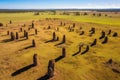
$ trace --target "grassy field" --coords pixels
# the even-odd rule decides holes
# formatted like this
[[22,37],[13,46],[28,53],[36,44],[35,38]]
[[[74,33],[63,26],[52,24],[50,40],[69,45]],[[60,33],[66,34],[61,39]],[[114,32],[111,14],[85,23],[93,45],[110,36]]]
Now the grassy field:
[[[3,22],[7,23],[10,19],[16,22],[27,21],[36,20],[46,18],[58,18],[70,20],[74,21],[83,22],[87,22],[96,23],[103,24],[114,25],[118,25],[119,27],[120,23],[119,20],[120,22],[120,15],[118,12],[117,14],[113,13],[108,13],[107,12],[108,16],[103,16],[99,17],[95,16],[92,16],[92,14],[85,16],[76,16],[72,15],[72,14],[68,16],[69,15],[58,15],[60,14],[54,15],[50,15],[50,13],[42,13],[43,15],[34,16],[34,13],[30,12],[26,13],[0,13],[0,21]],[[104,15],[106,14],[104,13],[103,13]]]
[[[27,12],[29,13],[0,13],[0,22],[4,24],[4,26],[0,28],[0,80],[42,80],[41,77],[45,75],[47,72],[48,61],[51,59],[55,59],[60,56],[61,56],[62,52],[61,52],[63,47],[67,48],[66,49],[66,57],[62,59],[55,63],[55,73],[54,77],[49,80],[120,80],[120,73],[115,71],[110,67],[109,68],[109,64],[105,64],[111,57],[116,64],[111,66],[115,68],[117,64],[118,65],[117,69],[119,72],[120,68],[120,41],[120,35],[119,37],[120,31],[120,14],[109,13],[107,14],[113,17],[106,16],[96,17],[95,17],[91,15],[84,16],[62,15],[51,15],[47,13],[45,13],[42,15],[35,16],[34,13],[33,13]],[[89,48],[91,49],[86,53],[82,55],[80,53],[74,56],[71,56],[78,51],[78,46],[82,43],[86,45],[90,45],[93,41],[95,39],[97,39],[97,44],[94,46]],[[33,67],[27,70],[22,70],[22,72],[16,76],[12,76],[12,73],[19,70],[33,63],[32,62],[33,56],[36,52],[38,55],[38,61],[39,65],[35,67]],[[103,39],[99,39],[102,30],[104,30],[106,35],[111,28],[112,32],[111,34],[105,36],[108,36],[108,41],[106,44],[102,44]],[[7,31],[14,32],[18,32],[20,37],[22,37],[18,39],[19,40],[9,41],[10,37],[11,36],[7,35]],[[59,41],[52,42],[46,43],[45,42],[52,39],[52,33],[56,31],[56,35],[59,37]],[[24,32],[20,32],[20,28],[27,31],[29,34],[29,39],[26,40],[23,36]],[[61,42],[63,35],[66,35],[66,42],[67,43],[56,46],[55,45]],[[96,30],[95,34],[91,36],[89,36],[89,31],[93,26]],[[34,39],[36,43],[36,47],[27,49],[25,48],[31,45],[33,39]],[[69,32],[68,27],[73,25],[74,22],[76,25],[73,32]],[[28,30],[28,29],[34,19],[35,28],[33,29]],[[114,37],[112,36],[114,32],[118,32],[118,37]],[[61,21],[62,22],[66,24],[65,26],[60,26]],[[81,30],[85,32],[85,34],[84,35],[80,35]],[[35,35],[35,30],[36,29],[37,29],[39,34]],[[86,50],[85,49],[85,46],[83,46],[82,51]],[[52,29],[47,29],[50,24],[51,28]],[[10,19],[12,22],[12,24],[9,24]],[[46,18],[51,18],[50,20],[46,20]],[[59,31],[56,30],[56,28],[59,28]],[[83,29],[79,30],[81,26],[82,28]],[[6,26],[7,23],[7,28]]]

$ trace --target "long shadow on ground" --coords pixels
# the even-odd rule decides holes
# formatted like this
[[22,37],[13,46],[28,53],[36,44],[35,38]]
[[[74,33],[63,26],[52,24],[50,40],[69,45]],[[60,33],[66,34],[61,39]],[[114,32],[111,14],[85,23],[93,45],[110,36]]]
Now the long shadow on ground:
[[4,43],[5,41],[5,43],[8,42],[13,41],[11,39],[7,39],[0,41]]
[[11,76],[17,76],[17,75],[22,73],[23,72],[24,72],[33,67],[34,67],[34,64],[30,64],[30,65],[24,67],[18,70],[11,74]]
[[54,42],[59,40],[54,40],[52,39],[47,41],[44,43]]
[[52,39],[53,40],[49,40],[44,43],[54,42],[56,41]]
[[40,78],[36,79],[39,80],[48,80],[49,78],[50,77],[46,74]]
[[25,38],[23,39],[17,40],[20,41],[24,41],[28,39]]
[[75,56],[79,54],[81,52],[79,51],[75,53],[71,56]]
[[63,42],[61,42],[55,45],[56,46],[63,44],[65,43]]
[[24,48],[19,50],[20,51],[24,50],[35,47],[32,45],[25,47]]
[[31,45],[24,48],[25,49],[26,49],[34,47],[35,46]]
[[57,62],[64,58],[63,56],[58,56],[60,57],[55,58],[55,62]]

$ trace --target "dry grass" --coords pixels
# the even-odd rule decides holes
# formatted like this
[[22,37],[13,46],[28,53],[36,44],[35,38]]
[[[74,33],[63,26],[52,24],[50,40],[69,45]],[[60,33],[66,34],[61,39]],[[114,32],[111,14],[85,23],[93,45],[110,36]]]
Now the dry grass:
[[[55,75],[52,80],[109,80],[119,80],[120,78],[120,74],[113,72],[110,68],[105,66],[104,63],[109,59],[111,58],[118,63],[120,63],[119,55],[120,51],[119,47],[120,47],[119,41],[120,37],[116,37],[109,36],[109,40],[107,44],[101,44],[102,40],[98,40],[98,42],[96,46],[92,47],[90,47],[90,51],[83,55],[79,54],[75,56],[71,56],[78,51],[78,45],[81,43],[90,44],[95,38],[98,39],[102,30],[106,32],[110,29],[112,30],[112,35],[114,31],[115,32],[119,32],[117,33],[120,34],[120,28],[119,26],[115,26],[102,24],[91,23],[79,22],[75,22],[68,20],[61,19],[55,20],[49,20],[42,19],[44,20],[36,20],[34,21],[35,25],[35,28],[39,30],[38,35],[34,35],[34,28],[27,32],[29,32],[29,39],[27,40],[21,40],[24,38],[21,38],[18,40],[7,42],[3,42],[3,40],[7,39],[11,38],[5,34],[9,29],[9,31],[18,32],[20,27],[25,23],[27,27],[21,27],[26,30],[28,30],[27,29],[31,23],[31,21],[21,22],[15,22],[12,24],[8,24],[8,27],[6,27],[0,28],[0,80],[36,80],[46,74],[47,70],[48,61],[51,59],[54,59],[58,57],[62,54],[61,51],[61,47],[66,47],[67,51],[67,57],[55,63]],[[39,66],[35,67],[32,68],[16,76],[11,76],[12,73],[32,63],[32,58],[34,53],[38,53],[39,62]],[[76,23],[76,25],[75,29],[79,29],[81,25],[84,31],[85,31],[85,35],[79,35],[78,33],[74,32],[68,32],[67,28],[68,26],[74,24],[72,23]],[[45,43],[45,41],[52,39],[52,32],[54,32],[55,31],[57,35],[58,37],[59,35],[60,40],[56,42]],[[62,40],[62,36],[65,34],[66,35],[67,43],[63,45],[57,46],[53,46],[58,43]],[[30,45],[31,45],[32,39],[35,39],[37,45],[35,48],[23,49],[26,47]],[[92,37],[88,37],[89,33],[88,31],[92,28],[90,27],[94,27],[96,28],[96,32]],[[49,24],[53,28],[49,30],[44,30],[43,27],[47,28]],[[61,21],[67,24],[65,25],[67,26],[59,26],[59,25]],[[56,31],[55,30],[56,26],[57,28],[58,26],[60,31]],[[19,32],[20,36],[22,36],[24,32]],[[82,51],[84,50],[83,48]]]

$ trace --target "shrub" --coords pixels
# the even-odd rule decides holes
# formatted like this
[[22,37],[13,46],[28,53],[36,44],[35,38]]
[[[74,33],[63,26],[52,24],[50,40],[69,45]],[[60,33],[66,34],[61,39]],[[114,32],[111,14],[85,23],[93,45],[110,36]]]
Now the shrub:
[[79,12],[75,12],[75,16],[79,16],[81,14]]
[[93,17],[94,16],[97,14],[93,13]]
[[102,16],[101,12],[100,14],[99,12],[98,16]]
[[106,13],[105,16],[108,16]]
[[82,15],[88,15],[88,13],[86,12]]
[[35,12],[34,15],[39,15],[39,12]]

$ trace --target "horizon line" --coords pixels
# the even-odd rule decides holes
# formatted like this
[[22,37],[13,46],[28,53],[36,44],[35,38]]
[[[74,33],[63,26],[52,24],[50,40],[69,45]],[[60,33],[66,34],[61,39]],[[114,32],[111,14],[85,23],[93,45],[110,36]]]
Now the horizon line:
[[16,8],[0,8],[0,9],[13,10],[17,10],[15,9],[22,10],[44,10],[48,9],[46,10],[54,9],[52,10],[61,9],[120,9],[120,8],[39,8],[41,9],[33,8],[35,9],[29,8],[23,8],[25,9],[19,8],[14,9]]

